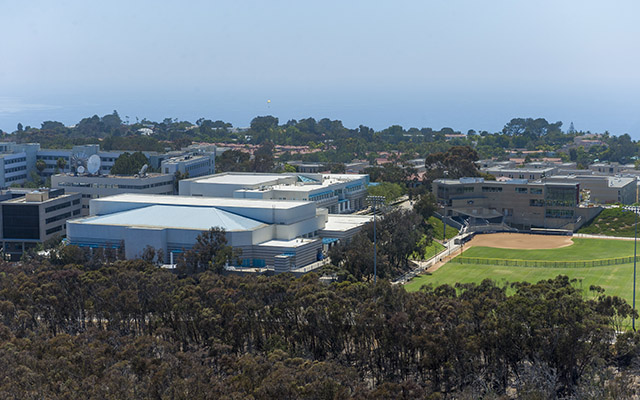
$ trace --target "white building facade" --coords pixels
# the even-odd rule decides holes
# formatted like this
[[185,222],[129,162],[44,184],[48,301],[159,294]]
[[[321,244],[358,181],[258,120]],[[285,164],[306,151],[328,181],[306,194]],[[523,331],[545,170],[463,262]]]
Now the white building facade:
[[326,208],[331,214],[350,213],[366,207],[365,201],[367,193],[366,188],[369,182],[369,175],[345,174],[304,174],[300,173],[282,174],[241,173],[228,172],[219,174],[183,180],[179,181],[179,194],[186,196],[223,197],[248,199],[307,201],[315,202],[319,207]]

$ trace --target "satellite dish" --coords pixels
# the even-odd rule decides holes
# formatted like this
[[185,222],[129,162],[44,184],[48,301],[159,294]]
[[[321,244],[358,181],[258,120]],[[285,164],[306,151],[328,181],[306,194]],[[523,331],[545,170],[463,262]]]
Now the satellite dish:
[[146,164],[144,164],[139,172],[138,176],[139,175],[141,176],[145,175],[145,174],[148,169],[148,165]]
[[101,157],[96,154],[89,156],[87,163],[87,171],[91,174],[95,174],[99,172],[101,164],[101,159],[99,158]]
[[[70,160],[71,161],[70,166],[72,171],[75,171],[75,173],[84,173],[86,169],[87,161],[87,157],[85,153],[81,152],[79,153],[75,153],[71,155]],[[82,172],[81,170],[82,167]]]

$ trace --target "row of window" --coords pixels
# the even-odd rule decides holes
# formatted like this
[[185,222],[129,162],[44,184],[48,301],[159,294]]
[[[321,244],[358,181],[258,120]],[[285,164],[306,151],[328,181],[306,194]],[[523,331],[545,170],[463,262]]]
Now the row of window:
[[546,205],[547,206],[558,207],[574,207],[575,203],[570,201],[552,200],[535,199],[531,199],[529,205],[533,207],[542,207]]
[[319,201],[333,198],[334,196],[333,192],[323,192],[325,193],[313,194],[309,195],[309,200],[312,201]]
[[26,157],[18,157],[20,158],[15,158],[9,159],[5,158],[4,163],[5,165],[22,162],[26,162]]
[[354,186],[345,188],[346,193],[347,192],[351,192],[361,190],[363,189],[363,186],[361,185],[356,185],[358,186]]
[[68,157],[67,156],[63,156],[57,155],[59,156],[45,155],[41,155],[37,156],[38,161],[39,160],[52,160],[56,161],[61,158],[65,160],[66,161],[68,161]]
[[64,224],[46,230],[46,234],[48,235],[62,230],[64,225]]
[[45,208],[45,213],[49,213],[53,211],[58,210],[69,207],[71,206],[71,202],[69,201]]
[[563,210],[551,209],[547,209],[545,215],[547,218],[551,218],[568,219],[573,218],[574,214],[574,210]]
[[[38,155],[37,158],[39,160],[51,160],[56,161],[61,158],[68,162],[69,156],[55,155]],[[112,157],[101,157],[101,161],[104,162],[109,162],[113,163],[116,159]]]
[[93,183],[59,182],[58,185],[60,187],[71,187],[88,188],[111,189],[122,189],[141,190],[158,187],[162,186],[173,185],[173,181],[171,180],[169,181],[164,181],[151,184],[141,185],[134,185],[112,184]]
[[20,167],[6,168],[5,170],[5,174],[22,171],[26,171],[26,166],[18,166]]
[[[515,179],[515,175],[513,174],[508,174],[506,175],[502,173],[500,173],[499,177],[506,177],[510,178]],[[526,179],[525,176],[527,175],[523,174],[518,174],[517,177],[517,179]],[[528,179],[532,180],[537,179],[534,174],[529,174],[529,178]],[[540,178],[544,178],[546,176],[543,172],[540,176]]]
[[71,212],[67,212],[67,213],[57,215],[53,217],[48,218],[45,220],[45,224],[47,224],[64,219],[66,219],[70,217],[71,216]]
[[191,171],[197,169],[204,168],[210,166],[210,160],[196,164],[188,166],[184,169],[187,171]]
[[26,179],[26,174],[22,174],[17,176],[9,177],[5,178],[6,183],[7,182],[16,181],[24,179]]

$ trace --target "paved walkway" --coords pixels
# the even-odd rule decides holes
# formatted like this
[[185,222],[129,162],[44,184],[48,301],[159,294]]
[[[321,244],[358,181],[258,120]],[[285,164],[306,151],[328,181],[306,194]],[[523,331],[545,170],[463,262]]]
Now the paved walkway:
[[454,244],[456,236],[447,242],[441,244],[445,245],[445,249],[433,257],[426,260],[417,260],[411,261],[418,266],[417,267],[398,278],[391,284],[405,284],[413,278],[426,272],[431,272],[435,271],[459,254],[469,248],[469,246],[459,245]]
[[635,239],[632,237],[624,237],[610,236],[600,235],[584,234],[580,234],[577,233],[573,234],[573,237],[578,238],[585,238],[602,239],[606,239],[623,240],[632,241]]

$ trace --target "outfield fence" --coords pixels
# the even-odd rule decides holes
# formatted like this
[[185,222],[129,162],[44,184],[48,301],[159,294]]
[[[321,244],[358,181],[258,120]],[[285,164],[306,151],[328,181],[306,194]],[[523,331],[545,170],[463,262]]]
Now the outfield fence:
[[[616,265],[632,263],[634,260],[634,256],[626,257],[591,260],[551,261],[553,260],[528,260],[510,259],[488,258],[480,258],[459,256],[452,259],[450,262],[464,264],[487,265],[503,266],[524,267],[557,268],[569,268],[596,267]],[[639,255],[636,260],[640,259]]]

